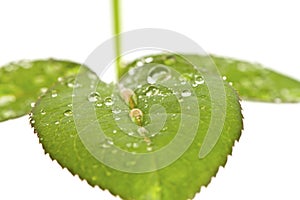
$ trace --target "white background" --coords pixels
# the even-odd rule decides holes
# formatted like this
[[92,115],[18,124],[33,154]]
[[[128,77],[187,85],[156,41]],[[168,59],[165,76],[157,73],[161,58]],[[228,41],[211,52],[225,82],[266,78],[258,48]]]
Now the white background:
[[[141,28],[163,28],[173,30],[184,34],[194,40],[208,52],[221,55],[259,62],[269,67],[294,77],[300,80],[300,62],[299,58],[300,36],[300,31],[299,27],[300,17],[299,7],[297,1],[263,1],[259,0],[243,1],[192,0],[188,1],[160,0],[123,0],[123,31]],[[221,169],[208,188],[202,188],[202,192],[194,199],[205,200],[228,199],[234,200],[241,199],[286,199],[293,200],[300,199],[299,187],[300,183],[300,160],[299,156],[300,148],[300,130],[299,126],[300,112],[300,104],[280,105],[257,103],[242,102],[244,116],[245,129],[239,143],[235,146],[233,154],[229,159],[225,169]],[[109,0],[63,0],[12,0],[0,2],[0,65],[16,60],[54,57],[83,62],[93,49],[111,36],[111,16]],[[0,123],[0,199],[87,199],[91,200],[98,199],[112,200],[117,198],[110,195],[107,191],[103,192],[98,188],[92,188],[85,182],[80,181],[78,177],[73,177],[66,169],[62,170],[56,162],[52,162],[49,157],[44,155],[42,148],[29,125],[27,116],[18,119]]]

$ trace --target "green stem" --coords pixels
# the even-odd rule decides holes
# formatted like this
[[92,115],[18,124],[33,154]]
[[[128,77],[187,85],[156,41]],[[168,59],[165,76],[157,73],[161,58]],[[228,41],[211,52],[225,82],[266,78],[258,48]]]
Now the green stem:
[[120,35],[119,35],[121,31],[121,27],[120,12],[120,4],[119,0],[112,0],[113,6],[113,21],[114,25],[113,29],[114,29],[113,31],[116,37],[115,36],[115,41],[116,65],[116,72],[118,78],[120,73],[121,67],[121,44]]

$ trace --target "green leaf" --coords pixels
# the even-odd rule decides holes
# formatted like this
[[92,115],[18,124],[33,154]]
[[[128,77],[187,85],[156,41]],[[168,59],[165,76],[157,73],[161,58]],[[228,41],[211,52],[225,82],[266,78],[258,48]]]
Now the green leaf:
[[[213,55],[210,55],[210,57],[214,62],[218,68],[219,72],[224,78],[228,82],[236,89],[241,97],[246,100],[257,101],[270,102],[274,102],[278,103],[283,102],[287,103],[300,102],[300,83],[299,81],[269,69],[265,68],[261,65],[257,63],[252,63],[229,58],[221,57]],[[157,55],[150,57],[153,58],[153,63],[165,63],[172,62],[172,60],[168,59],[168,55]],[[123,68],[122,74],[127,72],[130,68],[135,66],[137,62],[145,62],[146,57],[129,64],[127,68]],[[187,55],[189,56],[196,57],[203,61],[199,62],[200,65],[206,65],[207,60],[207,56],[195,55]],[[186,61],[177,56],[172,59],[176,60],[176,63],[186,63]]]
[[63,77],[72,75],[76,74],[77,70],[79,69],[80,65],[72,62],[49,59],[49,60],[24,61],[14,62],[8,64],[0,68],[0,121],[4,121],[10,119],[22,116],[29,113],[31,109],[31,103],[34,103],[41,94],[46,92],[48,88],[52,86],[56,82],[59,77]]
[[[171,67],[151,65],[134,69],[128,76],[123,78],[118,86],[107,84],[96,79],[96,75],[89,71],[83,70],[76,78],[79,87],[75,88],[68,87],[68,80],[63,80],[40,98],[32,112],[31,123],[37,133],[45,151],[63,167],[67,168],[72,174],[78,174],[81,179],[85,179],[92,186],[98,185],[101,189],[108,189],[112,194],[117,195],[124,199],[153,200],[184,200],[192,198],[200,191],[201,186],[207,186],[216,174],[220,166],[224,166],[235,142],[240,138],[242,126],[242,119],[241,110],[237,95],[233,89],[227,84],[223,85],[226,103],[223,111],[222,106],[212,100],[213,89],[209,89],[208,82],[216,77],[211,71],[205,79],[191,64],[175,65],[168,63]],[[215,145],[207,155],[201,156],[200,150],[204,145],[209,130],[217,132],[215,128],[220,125],[223,129]],[[142,114],[140,127],[132,111],[137,108]],[[172,162],[163,166],[164,161],[174,156],[180,150],[184,150]],[[168,151],[167,156],[159,156]],[[52,96],[53,90],[58,95]],[[130,91],[131,86],[137,86]],[[155,84],[159,81],[164,84]],[[142,159],[149,155],[148,159]]]

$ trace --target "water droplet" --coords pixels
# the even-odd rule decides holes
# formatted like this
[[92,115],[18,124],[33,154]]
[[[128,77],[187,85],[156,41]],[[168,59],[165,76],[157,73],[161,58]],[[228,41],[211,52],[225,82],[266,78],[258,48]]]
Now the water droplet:
[[181,94],[182,97],[187,97],[191,96],[191,91],[189,90],[183,90]]
[[129,137],[130,136],[133,136],[134,134],[134,132],[128,132]]
[[16,97],[13,95],[4,95],[0,97],[0,106],[4,106],[12,102],[15,102],[16,101]]
[[55,121],[54,124],[57,125],[61,122],[58,121]]
[[114,117],[115,121],[119,121],[120,119],[120,117],[115,117],[115,119]]
[[150,84],[155,84],[156,82],[160,82],[165,81],[171,78],[171,74],[170,69],[162,65],[157,65],[150,70],[148,74],[147,81]]
[[133,143],[132,146],[135,150],[136,149],[139,147],[139,144],[137,143]]
[[117,130],[114,130],[112,131],[114,135],[115,134],[117,133]]
[[131,148],[132,147],[132,143],[128,143],[127,142],[126,147]]
[[40,89],[41,94],[45,94],[46,93],[48,89],[44,87]]
[[52,90],[51,93],[51,97],[54,98],[58,96],[57,91],[56,90]]
[[67,110],[64,112],[64,116],[68,117],[72,116],[73,112],[72,114],[72,110]]
[[81,86],[80,84],[76,82],[77,81],[73,79],[69,79],[67,83],[67,86],[71,88],[77,88]]
[[159,92],[160,92],[158,88],[152,85],[148,86],[145,90],[147,98],[148,97],[154,96],[159,94]]
[[145,64],[141,61],[139,61],[136,63],[137,67],[140,67],[144,65]]
[[45,115],[46,113],[47,112],[43,109],[40,110],[41,115]]
[[98,103],[97,102],[96,107],[102,107],[104,105],[102,103]]
[[174,113],[173,115],[172,113],[171,120],[175,120],[177,118],[177,114]]
[[117,114],[121,113],[121,109],[120,108],[116,108],[113,110],[111,111],[115,114]]
[[91,92],[88,96],[88,101],[92,103],[98,101],[100,98],[100,94],[97,92]]
[[226,78],[228,77],[224,76],[222,78],[224,81],[228,79]]
[[104,104],[107,106],[111,106],[115,103],[114,102],[111,97],[106,97],[104,100]]
[[30,106],[33,108],[35,107],[35,102],[31,102]]
[[101,147],[104,148],[110,148],[114,143],[111,138],[106,138],[104,142],[102,142]]
[[153,149],[153,147],[148,147],[146,148],[148,152],[151,152]]
[[149,57],[145,59],[145,63],[151,63],[154,59],[151,57]]
[[169,128],[167,127],[165,127],[160,131],[164,132]]
[[57,78],[58,82],[62,82],[63,80],[63,78],[61,77],[59,77]]
[[33,119],[31,119],[30,122],[31,125],[35,124],[35,120]]
[[164,61],[164,64],[169,65],[175,64],[176,63],[176,59],[175,56],[169,55],[167,56],[166,57]]

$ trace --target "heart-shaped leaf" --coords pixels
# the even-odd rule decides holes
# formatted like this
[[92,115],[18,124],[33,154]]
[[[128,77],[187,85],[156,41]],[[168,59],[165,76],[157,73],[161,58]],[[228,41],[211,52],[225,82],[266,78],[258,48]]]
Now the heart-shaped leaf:
[[[300,102],[300,83],[299,81],[269,69],[265,68],[261,65],[257,63],[251,63],[234,59],[221,57],[213,55],[209,55],[218,68],[219,72],[227,82],[231,84],[238,92],[241,97],[246,100],[270,102],[274,102],[278,103],[283,102]],[[171,60],[168,55],[164,54],[162,55],[153,55],[155,56],[141,58],[130,64],[125,68],[122,69],[122,73],[127,72],[131,67],[135,67],[137,63],[143,63],[147,58],[151,58],[152,62],[159,63],[166,63],[183,64],[187,62],[179,56],[172,56]],[[199,65],[206,65],[208,60],[207,58],[208,56],[196,55],[184,55],[187,56],[198,58]]]
[[34,103],[40,95],[46,92],[48,88],[52,86],[59,78],[76,74],[80,66],[81,65],[72,62],[49,59],[49,60],[24,61],[14,62],[8,64],[0,68],[0,121],[4,121],[10,119],[22,116],[29,113],[31,109],[30,105]]
[[[31,122],[46,152],[62,166],[67,168],[72,174],[78,174],[81,179],[85,179],[92,186],[97,185],[103,189],[108,189],[112,194],[117,195],[124,199],[142,199],[184,200],[193,198],[202,186],[207,186],[216,174],[220,166],[224,166],[235,142],[241,136],[242,122],[241,108],[235,91],[227,84],[223,84],[224,96],[220,93],[217,99],[224,99],[226,103],[222,105],[213,101],[211,96],[215,88],[207,86],[210,81],[214,82],[217,77],[209,67],[201,66],[202,71],[207,73],[206,78],[190,64],[183,64],[173,65],[170,59],[169,68],[165,65],[149,65],[133,69],[121,80],[119,85],[107,84],[98,80],[96,75],[86,69],[76,77],[78,88],[68,88],[68,80],[61,81],[43,96],[39,100],[33,110],[31,118]],[[201,151],[207,142],[213,144],[210,151]],[[217,134],[218,138],[208,137],[209,133]],[[209,140],[216,140],[215,143]],[[54,90],[56,95],[52,95]]]

